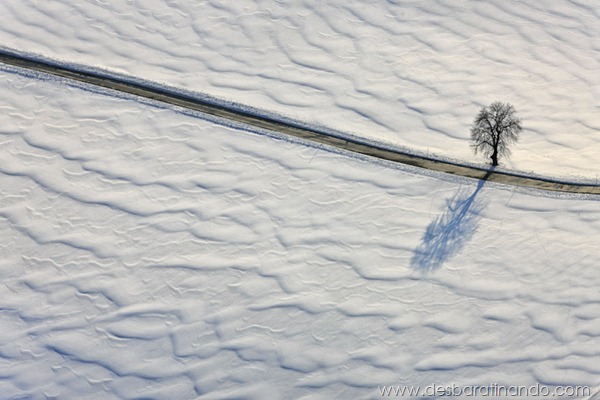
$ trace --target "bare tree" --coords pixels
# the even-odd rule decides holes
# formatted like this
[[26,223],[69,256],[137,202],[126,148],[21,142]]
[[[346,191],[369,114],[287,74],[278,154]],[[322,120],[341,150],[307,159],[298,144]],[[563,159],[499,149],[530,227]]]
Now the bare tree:
[[479,112],[474,121],[471,130],[472,147],[473,147],[475,154],[481,153],[492,158],[492,166],[498,166],[498,156],[508,156],[510,153],[508,146],[513,143],[517,142],[518,136],[522,129],[521,119],[517,118],[515,108],[510,104],[497,101],[487,107],[483,107]]

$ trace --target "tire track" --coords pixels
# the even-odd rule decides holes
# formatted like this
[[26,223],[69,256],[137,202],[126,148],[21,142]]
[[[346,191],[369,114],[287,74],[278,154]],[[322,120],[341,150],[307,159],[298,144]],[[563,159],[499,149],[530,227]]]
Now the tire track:
[[492,182],[558,192],[600,195],[600,185],[569,182],[546,178],[527,176],[522,174],[478,168],[449,161],[383,148],[354,139],[337,137],[330,134],[266,116],[257,115],[225,105],[214,104],[204,100],[141,84],[118,77],[105,76],[99,73],[78,70],[44,61],[37,60],[0,50],[0,62],[9,65],[73,80],[130,94],[197,111],[211,115],[268,130],[348,151],[384,160],[418,167],[430,170],[476,179],[485,179]]

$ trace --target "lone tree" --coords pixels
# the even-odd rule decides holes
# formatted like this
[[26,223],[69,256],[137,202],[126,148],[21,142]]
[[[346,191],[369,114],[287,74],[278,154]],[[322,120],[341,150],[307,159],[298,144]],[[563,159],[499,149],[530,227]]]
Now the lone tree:
[[479,112],[474,121],[471,131],[472,146],[476,155],[479,152],[491,158],[493,166],[498,166],[498,156],[508,156],[510,153],[508,146],[513,143],[517,142],[518,136],[522,129],[521,120],[516,117],[516,112],[513,106],[509,104],[496,101],[487,107],[483,107]]

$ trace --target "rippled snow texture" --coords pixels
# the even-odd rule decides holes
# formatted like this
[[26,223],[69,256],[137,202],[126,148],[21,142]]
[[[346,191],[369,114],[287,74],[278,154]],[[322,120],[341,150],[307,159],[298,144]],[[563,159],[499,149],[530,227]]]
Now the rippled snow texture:
[[[4,72],[0,73],[0,238],[0,392],[3,398],[193,399],[198,398],[379,398],[378,384],[597,384],[600,371],[600,301],[597,247],[600,240],[600,208],[597,200],[554,199],[505,191],[488,183],[453,183],[220,126],[175,112]],[[457,241],[455,230],[466,236]]]
[[506,1],[502,0],[416,1],[374,1],[352,0],[306,1],[177,1],[161,0],[116,2],[7,0],[0,3],[0,44],[17,50],[28,51],[73,62],[102,67],[255,106],[309,122],[408,147],[413,150],[469,160],[487,161],[471,154],[468,141],[470,124],[480,107],[496,100],[511,102],[524,120],[525,130],[511,160],[505,160],[505,167],[557,176],[572,175],[596,179],[600,162],[600,73],[600,22],[600,3],[588,1]]

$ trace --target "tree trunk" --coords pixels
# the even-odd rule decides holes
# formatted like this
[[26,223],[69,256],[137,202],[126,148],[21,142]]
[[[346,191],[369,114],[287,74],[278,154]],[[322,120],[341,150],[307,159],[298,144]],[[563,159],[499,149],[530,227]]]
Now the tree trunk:
[[493,166],[498,166],[498,152],[496,148],[495,147],[491,156]]

